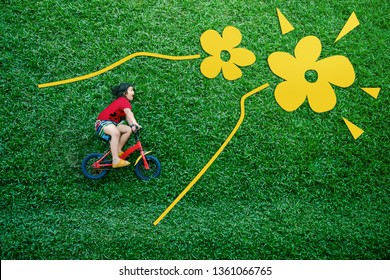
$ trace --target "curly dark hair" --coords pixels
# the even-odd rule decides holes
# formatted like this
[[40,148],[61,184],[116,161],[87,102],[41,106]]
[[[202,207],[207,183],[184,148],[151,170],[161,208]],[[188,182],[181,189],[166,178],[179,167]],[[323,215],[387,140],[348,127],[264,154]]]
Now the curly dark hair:
[[115,99],[120,97],[123,96],[129,87],[133,87],[134,89],[134,84],[128,83],[120,83],[120,84],[112,88],[112,94]]

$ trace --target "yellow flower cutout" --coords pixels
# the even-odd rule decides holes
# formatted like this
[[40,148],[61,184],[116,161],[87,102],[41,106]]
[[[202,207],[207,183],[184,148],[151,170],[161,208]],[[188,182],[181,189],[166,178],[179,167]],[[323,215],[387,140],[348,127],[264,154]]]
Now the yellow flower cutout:
[[201,46],[207,53],[211,55],[203,60],[200,67],[202,74],[208,78],[214,78],[222,71],[224,77],[228,80],[236,80],[242,76],[242,72],[239,66],[248,66],[252,64],[256,61],[255,55],[250,51],[244,48],[236,48],[241,43],[242,37],[241,32],[236,28],[232,26],[228,26],[223,30],[222,37],[216,30],[208,30],[203,33],[200,38]]
[[274,92],[277,103],[285,110],[290,112],[295,110],[301,106],[307,97],[309,105],[313,111],[320,113],[332,110],[336,104],[336,95],[331,84],[345,88],[351,86],[355,79],[355,71],[349,59],[340,55],[332,56],[318,61],[322,48],[321,42],[316,36],[307,36],[300,40],[296,46],[294,53],[295,57],[288,53],[282,52],[274,52],[268,58],[268,63],[273,73],[285,80],[276,87]]

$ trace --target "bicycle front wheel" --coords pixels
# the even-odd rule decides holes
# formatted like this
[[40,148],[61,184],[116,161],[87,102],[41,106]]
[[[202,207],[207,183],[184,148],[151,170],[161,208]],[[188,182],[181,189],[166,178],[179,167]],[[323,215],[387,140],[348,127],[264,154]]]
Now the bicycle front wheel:
[[156,157],[150,155],[146,155],[145,157],[148,163],[150,169],[146,169],[143,163],[142,159],[136,164],[135,168],[135,172],[138,178],[144,181],[147,181],[153,178],[155,178],[159,176],[161,172],[161,165],[159,161]]

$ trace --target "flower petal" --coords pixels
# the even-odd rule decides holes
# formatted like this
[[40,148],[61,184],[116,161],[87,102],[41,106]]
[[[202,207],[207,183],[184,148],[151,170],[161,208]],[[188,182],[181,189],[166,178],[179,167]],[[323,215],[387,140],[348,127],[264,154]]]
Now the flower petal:
[[248,66],[252,64],[256,61],[256,58],[254,54],[250,51],[244,48],[236,48],[229,51],[230,55],[230,60],[235,64],[239,66]]
[[201,35],[200,40],[202,48],[209,54],[218,56],[221,51],[223,48],[223,41],[220,35],[217,31],[213,30],[207,30]]
[[294,53],[295,53],[295,56],[301,63],[306,65],[306,67],[312,67],[311,64],[315,62],[319,57],[321,53],[322,49],[321,40],[314,36],[308,36],[301,39],[296,46]]
[[[268,63],[270,68],[273,73],[282,78],[286,80],[296,79],[302,76],[302,72],[304,73],[305,69],[300,69],[302,68],[295,58],[291,54],[284,52],[273,52],[268,58]],[[299,71],[300,75],[297,74]]]
[[285,110],[289,112],[296,110],[300,106],[302,105],[306,98],[305,83],[298,83],[294,81],[286,81],[281,83],[276,87],[274,92],[275,98],[278,104]]
[[312,110],[318,113],[320,113],[332,110],[336,104],[336,95],[331,85],[327,82],[317,82],[312,84],[308,87],[308,91],[307,95],[309,104]]
[[242,72],[240,68],[233,63],[234,62],[228,61],[230,62],[222,62],[222,72],[225,79],[230,80],[235,80],[241,77],[242,76]]
[[323,77],[332,84],[341,87],[348,87],[352,85],[355,80],[355,72],[353,67],[351,63],[348,58],[343,56],[338,55],[336,56],[332,56],[321,60],[316,63],[314,68],[321,76],[321,80]]
[[232,26],[227,26],[223,31],[222,36],[223,40],[223,44],[224,48],[228,49],[233,48],[237,46],[241,43],[242,37],[242,35],[240,31],[236,28]]
[[222,60],[217,57],[211,56],[206,58],[202,61],[202,62],[200,66],[201,73],[208,78],[214,78],[220,73],[222,66]]

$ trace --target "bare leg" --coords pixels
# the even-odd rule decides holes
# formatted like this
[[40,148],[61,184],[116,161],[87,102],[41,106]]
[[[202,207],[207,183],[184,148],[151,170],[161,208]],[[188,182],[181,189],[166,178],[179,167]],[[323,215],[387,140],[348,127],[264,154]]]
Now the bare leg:
[[119,142],[120,136],[121,134],[119,130],[114,124],[111,124],[104,127],[104,133],[111,136],[110,145],[110,147],[112,155],[113,164],[117,164],[119,162],[118,151]]
[[120,124],[122,125],[118,125],[118,127],[117,127],[121,134],[119,139],[118,150],[118,154],[120,151],[121,153],[124,146],[128,140],[132,132],[132,128],[127,125]]

